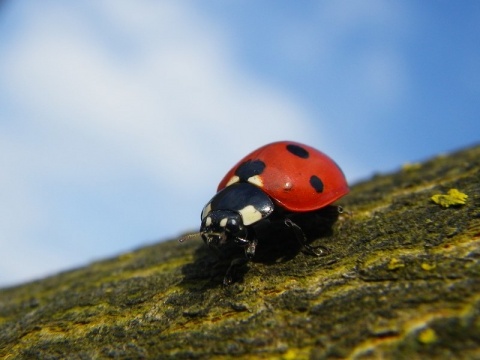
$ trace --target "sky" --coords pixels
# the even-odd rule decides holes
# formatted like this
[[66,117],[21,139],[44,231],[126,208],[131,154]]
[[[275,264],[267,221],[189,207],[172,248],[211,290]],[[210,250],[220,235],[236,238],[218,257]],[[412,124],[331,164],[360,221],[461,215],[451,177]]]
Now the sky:
[[403,165],[480,143],[480,1],[389,1],[371,0],[301,1],[268,0],[264,1],[112,0],[60,1],[0,0],[0,247],[0,288],[27,282],[174,237],[199,227],[201,208],[212,197],[221,178],[243,156],[258,147],[276,140],[293,140],[311,145],[330,155],[341,166],[351,185],[375,174],[396,171]]

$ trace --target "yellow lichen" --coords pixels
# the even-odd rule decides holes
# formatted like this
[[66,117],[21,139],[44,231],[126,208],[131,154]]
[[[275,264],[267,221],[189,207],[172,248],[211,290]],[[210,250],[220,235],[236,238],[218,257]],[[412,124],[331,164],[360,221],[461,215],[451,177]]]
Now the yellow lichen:
[[431,197],[432,201],[433,201],[443,207],[444,207],[448,208],[449,206],[456,205],[461,205],[465,204],[468,197],[466,194],[461,192],[456,189],[450,189],[445,196],[445,194],[438,194],[434,195]]
[[286,353],[281,357],[281,359],[286,360],[294,360],[309,359],[310,355],[308,349],[300,349],[294,348],[292,349],[288,349]]
[[419,163],[406,163],[402,165],[402,170],[407,171],[414,171],[420,169],[422,165]]
[[436,264],[434,264],[422,263],[421,266],[422,269],[426,271],[428,271],[432,270],[436,268]]
[[394,270],[405,267],[403,260],[396,258],[392,258],[389,263],[388,266],[388,270]]
[[433,329],[429,328],[424,328],[418,335],[418,341],[424,344],[430,344],[436,341],[437,339],[437,337],[436,333]]

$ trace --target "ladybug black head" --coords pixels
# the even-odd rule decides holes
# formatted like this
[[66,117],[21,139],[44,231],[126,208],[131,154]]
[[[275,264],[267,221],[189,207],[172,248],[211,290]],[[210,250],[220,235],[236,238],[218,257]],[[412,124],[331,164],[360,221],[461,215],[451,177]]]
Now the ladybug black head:
[[221,246],[232,240],[239,243],[244,243],[247,235],[246,227],[243,224],[242,218],[239,213],[229,210],[216,210],[209,213],[203,218],[200,230],[201,235],[206,244],[210,246]]

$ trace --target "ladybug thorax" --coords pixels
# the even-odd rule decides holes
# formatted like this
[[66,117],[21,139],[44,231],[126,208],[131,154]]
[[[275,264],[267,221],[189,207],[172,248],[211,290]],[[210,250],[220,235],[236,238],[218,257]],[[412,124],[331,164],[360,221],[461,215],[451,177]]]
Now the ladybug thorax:
[[270,215],[274,210],[274,205],[272,200],[261,189],[250,183],[235,183],[220,191],[207,203],[202,212],[200,233],[207,244],[214,244],[221,245],[230,240],[239,241],[244,243],[247,236],[248,229],[247,228],[259,222]]
[[204,241],[210,245],[224,245],[228,240],[239,238],[245,238],[247,234],[247,231],[240,214],[234,211],[228,210],[216,210],[210,212],[203,218],[200,230],[201,235]]

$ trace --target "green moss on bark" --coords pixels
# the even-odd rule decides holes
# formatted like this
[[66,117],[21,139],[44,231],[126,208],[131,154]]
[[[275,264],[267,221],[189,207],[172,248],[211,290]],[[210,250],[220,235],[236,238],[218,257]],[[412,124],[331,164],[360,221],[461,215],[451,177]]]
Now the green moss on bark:
[[[287,261],[251,262],[241,281],[229,287],[220,286],[225,267],[197,239],[180,244],[175,239],[28,284],[0,290],[0,357],[60,359],[114,358],[121,359],[146,358],[225,359],[235,355],[243,358],[318,359],[353,358],[480,358],[480,147],[474,147],[448,156],[439,157],[388,175],[378,175],[353,187],[350,195],[341,200],[341,205],[348,211],[335,224],[333,234],[316,241],[329,249],[329,254],[317,258],[300,253]],[[453,187],[468,195],[465,205],[443,208],[430,200],[433,194],[446,192]]]

